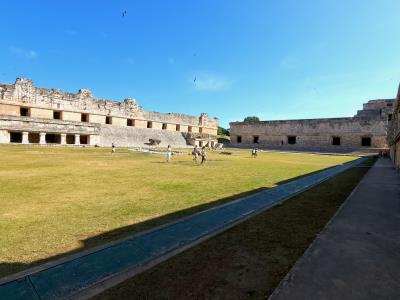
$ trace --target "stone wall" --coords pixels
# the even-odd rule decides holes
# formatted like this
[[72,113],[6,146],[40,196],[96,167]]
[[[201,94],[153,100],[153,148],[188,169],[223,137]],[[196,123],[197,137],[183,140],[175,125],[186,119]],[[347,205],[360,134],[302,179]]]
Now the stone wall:
[[[230,122],[231,142],[232,146],[271,148],[277,148],[299,150],[308,150],[342,152],[374,148],[378,149],[387,148],[387,143],[386,139],[387,133],[388,118],[393,109],[394,99],[385,99],[381,100],[375,100],[369,105],[364,106],[365,110],[358,112],[356,116],[347,118],[334,118],[272,121],[250,122]],[[368,109],[368,113],[364,112]]]
[[123,102],[94,98],[89,90],[81,89],[75,94],[53,89],[47,89],[35,87],[30,79],[17,78],[14,84],[0,84],[0,130],[2,134],[0,138],[0,143],[10,142],[10,132],[24,132],[24,138],[30,132],[66,134],[87,135],[91,145],[95,143],[104,146],[110,146],[113,141],[122,146],[142,146],[155,136],[165,144],[184,146],[182,138],[186,133],[195,132],[205,133],[211,136],[217,135],[218,119],[214,118],[209,118],[207,114],[203,113],[198,117],[183,114],[171,113],[148,112],[143,110],[134,99],[125,99]]
[[125,147],[140,146],[144,146],[148,145],[150,139],[156,139],[161,140],[161,144],[159,146],[165,147],[169,145],[173,145],[175,147],[187,147],[187,141],[185,137],[184,133],[181,132],[152,129],[133,127],[125,127],[117,128],[113,126],[103,125],[101,126],[100,141],[100,146],[108,146],[114,143],[118,146]]
[[[128,98],[121,102],[104,99],[99,99],[93,96],[89,90],[81,89],[76,94],[72,93],[67,93],[59,90],[51,89],[38,88],[34,86],[31,80],[22,78],[17,78],[15,84],[0,84],[0,103],[5,104],[14,104],[27,106],[33,108],[38,117],[52,118],[52,111],[57,110],[65,112],[69,112],[86,113],[103,116],[110,116],[123,118],[125,120],[129,118],[143,120],[149,120],[158,122],[199,126],[215,129],[215,135],[218,124],[218,119],[214,118],[209,118],[207,114],[203,113],[198,117],[183,114],[171,113],[147,112],[140,107],[135,99]],[[95,120],[102,120],[100,117]],[[41,108],[45,110],[38,110]]]
[[400,168],[400,84],[399,87],[396,101],[395,103],[391,121],[389,122],[388,135],[388,142],[390,149],[390,156],[394,163],[396,167]]

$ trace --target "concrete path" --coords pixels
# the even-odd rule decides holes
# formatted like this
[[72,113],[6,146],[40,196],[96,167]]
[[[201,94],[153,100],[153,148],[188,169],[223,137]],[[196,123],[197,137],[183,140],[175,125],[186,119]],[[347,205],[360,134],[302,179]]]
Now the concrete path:
[[131,237],[122,241],[114,243],[48,264],[44,266],[32,269],[0,281],[0,299],[43,299],[86,298],[114,285],[180,252],[261,212],[305,190],[362,162],[364,157],[353,162],[327,169],[273,188],[225,204],[190,216]]
[[291,299],[400,299],[400,174],[396,172],[389,159],[382,159],[377,161],[339,211],[303,256],[296,264],[270,298],[274,300]]

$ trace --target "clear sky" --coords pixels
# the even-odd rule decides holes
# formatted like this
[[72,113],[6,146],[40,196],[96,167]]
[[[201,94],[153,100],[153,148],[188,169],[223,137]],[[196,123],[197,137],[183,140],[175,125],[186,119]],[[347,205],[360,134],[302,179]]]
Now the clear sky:
[[39,86],[75,92],[80,88],[89,88],[96,97],[116,99],[135,98],[147,111],[176,112],[198,115],[202,112],[218,117],[223,127],[227,127],[230,121],[242,120],[246,116],[255,115],[263,119],[281,119],[352,116],[369,99],[392,98],[396,95],[400,77],[400,0],[316,0],[312,1],[262,0],[206,0],[140,0],[88,0],[16,1],[1,0],[0,82],[12,83],[16,77],[29,77]]

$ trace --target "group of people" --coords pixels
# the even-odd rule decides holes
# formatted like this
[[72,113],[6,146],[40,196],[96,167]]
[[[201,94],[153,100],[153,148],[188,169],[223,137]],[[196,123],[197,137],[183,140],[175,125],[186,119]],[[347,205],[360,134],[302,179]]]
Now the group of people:
[[197,145],[195,145],[193,150],[192,154],[194,158],[193,159],[197,164],[198,162],[198,157],[200,154],[201,158],[201,164],[204,164],[206,161],[206,151],[204,145],[201,150],[200,152]]
[[[206,152],[206,147],[203,146],[200,151],[198,146],[196,144],[192,152],[193,158],[197,165],[198,161],[198,157],[201,156],[201,164],[205,164],[207,155]],[[173,153],[171,145],[168,145],[167,150],[167,154],[166,161],[169,162],[171,161]],[[251,151],[251,155],[252,159],[257,157],[258,149],[254,147]],[[111,150],[112,154],[116,152],[116,147],[115,143],[112,143]]]
[[[198,157],[201,156],[201,164],[205,164],[206,160],[206,148],[204,147],[202,147],[200,151],[197,145],[195,145],[193,151],[192,150],[193,159],[197,164],[198,162]],[[173,153],[171,145],[168,145],[167,150],[167,157],[166,161],[170,163]]]

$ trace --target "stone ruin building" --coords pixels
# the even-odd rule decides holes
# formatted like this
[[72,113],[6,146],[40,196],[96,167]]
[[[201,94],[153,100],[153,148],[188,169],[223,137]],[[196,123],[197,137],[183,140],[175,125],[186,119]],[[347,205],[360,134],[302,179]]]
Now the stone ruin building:
[[393,161],[397,168],[400,168],[400,84],[399,87],[396,100],[396,101],[394,105],[394,109],[392,115],[391,121],[389,122],[388,137],[388,142],[390,151],[390,155]]
[[237,147],[256,147],[270,149],[295,150],[330,152],[350,152],[354,151],[371,152],[377,152],[388,147],[387,138],[388,123],[392,118],[395,99],[382,99],[369,101],[363,105],[363,109],[358,111],[354,117],[337,118],[307,119],[250,122],[230,122],[231,144]]
[[217,142],[218,119],[208,117],[207,113],[203,113],[198,117],[174,113],[168,113],[148,112],[143,110],[134,99],[126,99],[122,102],[95,98],[89,90],[82,89],[77,93],[67,93],[59,90],[39,88],[34,86],[31,80],[22,78],[17,78],[14,84],[0,84],[0,143],[45,144],[109,146],[113,143],[119,146],[145,146],[149,144],[149,140],[156,140],[161,141],[160,146],[165,146],[169,144],[176,147],[185,147],[189,145],[212,146]]

